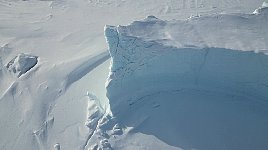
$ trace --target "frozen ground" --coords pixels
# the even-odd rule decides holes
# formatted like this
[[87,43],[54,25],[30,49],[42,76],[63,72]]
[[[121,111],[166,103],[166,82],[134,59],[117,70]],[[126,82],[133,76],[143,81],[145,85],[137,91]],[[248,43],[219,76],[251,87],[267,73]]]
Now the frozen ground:
[[[199,136],[207,133],[208,139],[214,140],[215,145],[209,148],[222,147],[221,136],[217,136],[213,133],[226,133],[223,131],[229,131],[225,137],[234,150],[237,146],[247,146],[252,149],[263,148],[267,134],[263,125],[267,124],[267,109],[253,105],[237,103],[237,105],[223,101],[229,96],[222,96],[221,100],[209,103],[216,107],[206,106],[202,103],[193,108],[191,104],[187,99],[191,99],[191,90],[180,93],[155,95],[146,96],[144,101],[151,104],[141,103],[133,106],[143,106],[125,113],[133,115],[129,119],[117,118],[110,118],[117,113],[110,112],[109,103],[106,97],[105,81],[108,76],[109,56],[105,39],[103,35],[103,28],[106,24],[115,25],[125,25],[135,20],[140,20],[152,14],[163,20],[181,20],[194,16],[212,15],[211,17],[198,19],[192,17],[191,21],[174,21],[174,29],[170,21],[169,31],[165,32],[167,28],[163,27],[145,30],[133,29],[132,36],[141,38],[146,43],[151,40],[158,41],[165,46],[200,48],[213,47],[240,50],[251,50],[265,52],[267,48],[267,15],[255,15],[255,22],[247,18],[252,15],[222,15],[228,13],[245,13],[250,14],[262,4],[262,0],[204,0],[200,1],[188,0],[169,0],[165,1],[159,0],[68,0],[47,1],[29,0],[25,1],[15,0],[0,0],[0,135],[0,149],[7,150],[26,149],[30,150],[43,149],[85,149],[89,147],[94,147],[98,143],[99,147],[119,149],[149,149],[153,148],[174,149],[182,148],[187,149],[202,149],[208,146],[207,140]],[[21,53],[38,57],[37,64],[18,78],[10,73],[5,67],[10,61]],[[184,115],[173,118],[165,117],[163,112],[174,107],[171,103],[166,104],[161,99],[173,101],[173,97],[185,97],[180,103],[186,104],[178,106],[186,109],[173,109],[175,114],[190,114],[189,110],[195,109],[195,113],[186,120]],[[231,130],[236,129],[236,125],[231,125],[223,119],[240,120],[240,114],[250,114],[239,122],[248,124],[239,130],[235,130],[241,136],[253,134],[249,139],[253,144],[237,137],[231,137]],[[170,139],[169,133],[179,132],[167,129],[178,129],[176,124],[168,123],[175,121],[184,120],[185,122],[180,129],[185,132],[193,128],[197,132],[188,132],[181,135],[181,143],[174,139]],[[218,126],[206,123],[222,115],[222,120],[215,123],[226,123],[230,129],[224,126]],[[218,31],[216,23],[225,27],[220,33],[214,33],[210,31]],[[215,92],[204,96],[205,101],[210,102],[209,97],[215,97]],[[164,123],[156,126],[149,131],[150,125],[160,121]],[[230,112],[226,115],[223,106],[230,107]],[[230,37],[221,36],[225,28]],[[261,54],[261,61],[267,62],[265,56]],[[264,90],[267,85],[259,80]],[[155,29],[162,29],[159,33],[155,34]],[[168,132],[156,132],[165,128]],[[228,31],[237,27],[233,34]],[[247,87],[254,88],[247,83],[243,83]],[[198,98],[201,92],[194,92]],[[234,102],[240,96],[233,96]],[[198,117],[206,121],[194,120]],[[186,35],[177,37],[177,33]],[[100,139],[95,142],[100,132]],[[257,108],[264,111],[259,111],[253,111]],[[151,114],[152,110],[160,109]],[[135,128],[130,128],[138,125],[142,126]],[[212,36],[217,34],[219,39]],[[242,109],[238,113],[237,107]],[[211,22],[215,25],[208,26]],[[256,122],[256,126],[250,122]],[[193,123],[193,127],[187,126]],[[199,126],[194,124],[203,123]],[[258,74],[263,74],[264,70]],[[210,113],[212,110],[215,114]],[[243,142],[247,144],[239,144]]]

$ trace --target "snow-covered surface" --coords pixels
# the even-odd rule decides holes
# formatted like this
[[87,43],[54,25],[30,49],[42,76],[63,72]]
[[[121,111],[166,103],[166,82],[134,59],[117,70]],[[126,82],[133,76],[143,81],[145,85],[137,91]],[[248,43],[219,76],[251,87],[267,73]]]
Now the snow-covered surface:
[[[156,95],[152,105],[141,103],[142,107],[132,110],[138,113],[124,112],[126,114],[132,114],[138,117],[129,116],[129,120],[134,122],[130,126],[128,119],[123,123],[121,118],[112,118],[116,113],[109,110],[109,102],[106,96],[105,83],[109,70],[109,55],[103,34],[103,28],[106,24],[115,25],[125,25],[135,20],[140,20],[146,16],[153,15],[163,20],[186,19],[192,16],[190,21],[159,21],[170,24],[168,26],[160,25],[155,29],[149,28],[143,31],[139,28],[124,32],[134,37],[137,37],[146,44],[152,40],[154,44],[160,44],[162,48],[171,47],[178,48],[185,47],[192,50],[214,46],[219,48],[219,52],[232,49],[265,52],[267,48],[266,35],[267,17],[261,13],[254,14],[257,16],[244,15],[222,15],[233,13],[244,13],[251,14],[254,10],[262,5],[263,0],[177,0],[145,0],[68,0],[46,1],[32,0],[22,1],[0,0],[0,130],[0,149],[7,150],[25,149],[29,150],[44,149],[86,149],[90,147],[98,147],[120,149],[175,149],[179,147],[189,149],[195,146],[200,149],[204,147],[193,145],[197,142],[204,145],[207,140],[203,141],[198,138],[201,129],[206,133],[214,124],[189,133],[196,139],[186,137],[193,146],[177,144],[178,139],[171,139],[166,134],[180,131],[154,132],[163,129],[179,129],[175,126],[168,126],[167,123],[182,119],[186,126],[191,122],[198,124],[202,121],[189,118],[188,122],[181,115],[179,119],[161,116],[162,112],[174,107],[171,102],[167,105],[160,99],[168,99],[173,100],[172,96]],[[21,53],[39,57],[37,65],[18,78],[12,75],[4,66]],[[198,105],[196,113],[204,117],[211,114],[212,109],[218,110],[218,114],[222,114],[229,105],[231,110],[228,115],[224,115],[225,119],[242,119],[238,117],[244,111],[236,112],[237,108],[230,104],[222,105],[220,99],[217,107]],[[267,112],[260,114],[251,113],[253,109],[267,110],[260,107],[244,104],[250,107],[245,113],[250,115],[243,121],[246,123],[255,116],[252,121],[258,125],[260,134],[255,139],[260,141],[260,148],[266,137],[262,125],[266,125]],[[221,33],[212,34],[219,29],[209,24],[213,23],[224,27],[226,31],[232,39],[215,39],[211,36]],[[151,127],[149,123],[140,128],[133,129],[131,134],[131,128],[140,125],[151,117],[150,123],[160,124],[148,132],[147,128]],[[250,124],[235,132],[253,131],[254,125]],[[190,102],[188,106],[180,105],[183,114],[193,109]],[[233,29],[234,25],[240,25],[243,29],[233,31],[238,33],[228,33],[229,29]],[[202,17],[205,21],[195,21],[196,16],[205,16],[212,15],[206,19]],[[254,54],[254,58],[260,56],[265,65],[266,57],[262,54]],[[150,112],[152,107],[160,110],[150,115],[144,115]],[[241,40],[234,42],[238,34],[241,34]],[[257,19],[254,21],[247,21],[247,17]],[[252,90],[259,92],[267,90],[264,86],[261,90]],[[251,58],[252,51],[244,54]],[[225,136],[229,140],[236,141],[233,137]],[[207,113],[202,113],[204,108],[209,108]],[[232,131],[226,128],[219,133],[225,134],[224,130]],[[250,33],[246,32],[246,27],[250,27]],[[215,21],[217,17],[225,22]],[[160,33],[155,33],[156,29],[161,29]],[[177,33],[187,34],[179,37]],[[238,107],[245,109],[238,102]],[[142,34],[135,31],[148,32]],[[186,128],[191,130],[197,126]],[[253,65],[255,61],[247,63]],[[221,142],[214,144],[220,146]],[[257,75],[252,72],[252,77]],[[250,84],[244,87],[252,87]],[[212,134],[212,138],[218,138]],[[231,19],[242,21],[236,22]],[[266,71],[262,70],[259,75]],[[142,57],[139,60],[148,58]],[[226,126],[231,127],[227,122]],[[208,36],[203,36],[204,32]],[[208,133],[218,133],[212,131]],[[174,28],[171,27],[174,22]],[[146,129],[146,132],[140,131]]]

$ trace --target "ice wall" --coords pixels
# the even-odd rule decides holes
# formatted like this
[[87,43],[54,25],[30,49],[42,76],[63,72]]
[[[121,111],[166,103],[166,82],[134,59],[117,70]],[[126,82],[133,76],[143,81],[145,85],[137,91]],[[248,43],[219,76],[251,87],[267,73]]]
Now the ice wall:
[[[256,49],[249,50],[245,49],[234,49],[240,47],[233,45],[220,46],[231,38],[237,37],[234,41],[239,42],[247,48],[246,44],[250,45],[253,41],[246,42],[247,39],[254,39],[254,36],[251,37],[247,36],[238,38],[239,33],[240,34],[247,29],[243,29],[239,30],[232,28],[241,23],[236,20],[238,16],[220,16],[232,24],[223,25],[217,32],[223,34],[216,34],[214,39],[209,37],[201,42],[197,40],[193,33],[176,32],[174,27],[180,28],[185,27],[188,21],[166,22],[158,19],[152,16],[150,16],[144,20],[139,22],[135,22],[128,26],[106,26],[105,33],[109,48],[110,54],[112,59],[110,72],[107,84],[107,95],[110,101],[111,111],[116,115],[120,115],[123,111],[143,97],[145,95],[152,94],[161,91],[173,91],[185,89],[199,89],[206,90],[211,92],[215,91],[228,94],[248,96],[268,106],[268,56]],[[215,23],[211,22],[213,17],[203,17],[191,20],[189,22],[211,23],[206,26],[197,28],[195,32],[204,28],[214,27]],[[248,15],[248,27],[255,27],[253,21],[257,19],[257,16]],[[183,36],[189,37],[179,45],[174,42],[180,42]],[[198,37],[210,36],[214,33],[204,33]],[[266,48],[265,43],[257,41],[264,46],[262,50]],[[215,39],[222,37],[222,41],[215,41]],[[177,38],[172,38],[175,37],[174,33],[179,34]],[[189,41],[193,43],[190,45],[185,44]],[[238,33],[232,33],[235,29]],[[170,39],[166,37],[172,34]],[[164,32],[174,30],[175,32]],[[202,44],[205,40],[206,45]],[[252,34],[249,31],[248,35]]]

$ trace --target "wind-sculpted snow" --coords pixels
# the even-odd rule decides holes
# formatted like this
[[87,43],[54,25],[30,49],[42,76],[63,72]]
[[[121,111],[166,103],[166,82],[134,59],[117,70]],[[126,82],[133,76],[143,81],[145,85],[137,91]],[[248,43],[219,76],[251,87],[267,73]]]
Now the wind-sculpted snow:
[[[105,33],[111,57],[110,73],[107,83],[107,95],[113,116],[126,127],[126,132],[135,133],[132,139],[151,147],[160,147],[154,145],[156,141],[149,143],[145,143],[140,140],[148,135],[152,135],[169,145],[184,149],[250,149],[263,149],[268,148],[268,129],[262,125],[268,123],[268,60],[267,29],[264,29],[268,22],[265,15],[260,15],[263,11],[258,14],[251,14],[247,15],[241,14],[208,16],[194,18],[184,21],[164,21],[151,16],[141,21],[136,21],[127,26],[105,26]],[[130,148],[114,138],[116,148]],[[233,131],[240,131],[235,136],[239,140],[234,143],[229,139],[224,138],[234,136]],[[197,138],[201,132],[207,140]],[[195,110],[200,113],[193,116]],[[195,105],[201,106],[198,111]],[[199,117],[207,119],[201,121]],[[135,145],[133,149],[141,147]],[[139,124],[137,120],[143,120]],[[202,123],[202,127],[196,125]],[[258,115],[255,119],[253,114]],[[225,117],[226,122],[222,121]],[[128,127],[132,128],[129,132]],[[183,112],[188,114],[182,115]]]

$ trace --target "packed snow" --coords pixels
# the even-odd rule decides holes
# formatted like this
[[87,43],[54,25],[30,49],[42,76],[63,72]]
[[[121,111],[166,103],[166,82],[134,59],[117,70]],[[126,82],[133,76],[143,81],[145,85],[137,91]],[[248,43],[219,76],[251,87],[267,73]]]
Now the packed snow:
[[[22,1],[0,0],[0,150],[15,150],[19,149],[36,150],[113,149],[250,149],[267,149],[267,81],[267,3],[260,0],[137,0],[32,0]],[[106,25],[120,25],[124,26],[106,26],[105,35],[102,28]]]

